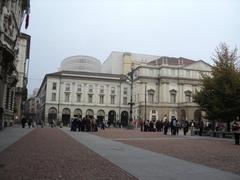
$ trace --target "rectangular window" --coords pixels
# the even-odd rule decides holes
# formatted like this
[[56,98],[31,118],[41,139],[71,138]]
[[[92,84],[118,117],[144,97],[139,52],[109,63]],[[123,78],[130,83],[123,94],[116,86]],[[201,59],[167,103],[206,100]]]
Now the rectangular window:
[[53,82],[52,86],[52,90],[56,90],[57,89],[56,85],[57,87],[57,83],[55,82]]
[[191,95],[187,94],[185,99],[187,103],[188,102],[191,102]]
[[93,93],[93,85],[89,85],[88,93],[89,91],[89,93]]
[[99,103],[102,104],[104,104],[104,95],[100,95]]
[[148,94],[148,102],[152,104],[153,102],[154,104],[154,94]]
[[56,101],[56,93],[52,93],[52,101]]
[[172,103],[176,103],[176,94],[171,94],[170,97],[170,102]]
[[77,86],[77,91],[80,92],[82,91],[82,86],[83,85],[79,84]]
[[65,93],[65,102],[69,102],[70,98],[70,93]]
[[70,91],[70,83],[66,83],[65,86],[65,91]]
[[126,105],[127,105],[127,97],[123,97],[123,104]]
[[104,86],[100,86],[100,93],[103,94],[104,92]]
[[171,75],[174,76],[175,76],[175,69],[171,69]]
[[81,94],[77,94],[77,102],[81,102]]
[[124,87],[124,89],[123,94],[126,95],[127,95],[128,88],[126,87]]
[[111,87],[111,94],[115,94],[115,87]]
[[190,70],[186,70],[186,76],[189,77],[190,77]]
[[115,104],[115,96],[111,96],[111,104]]
[[88,96],[88,103],[92,103],[93,101],[93,96],[94,95],[90,94]]

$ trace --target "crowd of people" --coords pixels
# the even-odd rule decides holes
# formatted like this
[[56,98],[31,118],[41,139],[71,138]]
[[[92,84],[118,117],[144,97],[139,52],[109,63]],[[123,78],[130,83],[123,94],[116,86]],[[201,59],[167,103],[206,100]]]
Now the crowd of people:
[[104,120],[98,121],[100,120],[98,120],[93,117],[88,116],[86,117],[82,117],[84,118],[79,117],[75,117],[72,119],[71,119],[70,123],[71,131],[80,131],[93,132],[97,132],[99,127],[104,130],[106,126],[106,124]]
[[26,124],[26,122],[29,128],[34,127],[34,126],[33,122],[31,118],[26,118],[24,115],[23,118],[21,120],[22,128],[25,128]]
[[[172,116],[170,121],[166,115],[165,115],[162,120],[149,120],[143,121],[141,120],[137,121],[133,121],[134,127],[140,125],[141,131],[148,132],[161,132],[165,135],[169,134],[169,130],[171,135],[178,135],[180,130],[182,130],[185,136],[190,130],[191,135],[195,135],[196,132],[198,132],[198,135],[202,136],[204,130],[212,130],[212,124],[208,123],[204,124],[203,120],[198,121],[196,122],[192,120],[190,121],[184,120],[180,120],[182,121],[177,120],[175,116]],[[107,127],[111,127],[112,124],[115,127],[122,128],[122,125],[120,121],[118,121],[115,123],[110,123],[110,121],[106,122],[103,118],[102,120],[96,119],[92,116],[87,116],[82,118],[80,117],[75,117],[70,120],[70,130],[72,131],[95,132],[97,132],[100,127],[103,131]],[[240,128],[239,124],[235,121],[233,121],[231,130],[234,132],[235,140],[235,144],[239,144],[240,134]],[[29,128],[34,127],[34,121],[30,118],[23,116],[21,120],[22,128],[25,128],[26,124]],[[49,120],[49,126],[53,128],[57,125],[54,119]],[[37,127],[40,125],[44,128],[44,122],[42,119],[40,122],[36,123]],[[225,128],[221,128],[220,123],[218,123],[215,128],[215,131]]]
[[177,135],[179,134],[179,130],[183,129],[183,134],[186,135],[189,131],[190,128],[191,132],[192,136],[194,132],[192,131],[197,127],[199,130],[199,134],[201,137],[203,130],[204,126],[203,121],[201,121],[196,125],[196,123],[193,121],[188,122],[187,120],[183,120],[181,121],[177,120],[175,116],[172,116],[170,120],[168,119],[166,115],[165,115],[163,119],[154,121],[153,120],[149,121],[149,120],[144,121],[140,121],[140,123],[141,131],[148,132],[163,132],[165,136],[167,133],[168,135],[169,128],[172,135]]

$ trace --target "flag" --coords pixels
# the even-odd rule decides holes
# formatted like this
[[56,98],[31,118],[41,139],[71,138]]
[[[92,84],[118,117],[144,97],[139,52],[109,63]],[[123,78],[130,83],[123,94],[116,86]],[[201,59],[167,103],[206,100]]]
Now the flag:
[[25,24],[25,29],[27,29],[29,24],[29,14],[26,15]]
[[27,29],[29,25],[29,21],[30,7],[30,0],[27,1],[27,2],[25,14],[26,14],[25,23],[25,29]]

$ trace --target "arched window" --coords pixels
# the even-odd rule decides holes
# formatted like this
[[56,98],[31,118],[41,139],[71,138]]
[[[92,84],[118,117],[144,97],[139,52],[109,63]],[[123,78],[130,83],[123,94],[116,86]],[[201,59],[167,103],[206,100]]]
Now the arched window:
[[82,110],[80,109],[75,109],[74,112],[74,117],[82,117]]
[[93,116],[94,115],[94,111],[92,109],[88,109],[86,112],[86,116]]

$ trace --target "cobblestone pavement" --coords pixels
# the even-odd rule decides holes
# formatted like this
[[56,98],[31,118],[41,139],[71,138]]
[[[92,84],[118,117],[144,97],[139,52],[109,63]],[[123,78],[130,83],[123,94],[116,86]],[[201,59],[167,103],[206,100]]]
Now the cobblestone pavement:
[[32,131],[32,128],[23,128],[19,125],[17,124],[12,127],[9,127],[7,128],[2,131],[0,131],[0,152],[2,151],[9,146],[14,143],[19,139],[26,135],[28,133]]
[[34,130],[0,153],[0,179],[3,180],[19,179],[24,180],[51,179],[77,180],[80,179],[125,179],[137,179],[130,175],[118,167],[87,148],[57,128],[39,128]]
[[181,159],[223,170],[235,173],[240,175],[240,146],[235,146],[233,140],[218,138],[199,137],[195,136],[194,137],[188,136],[187,137],[181,136],[162,135],[161,133],[151,132],[141,132],[138,130],[134,130],[116,129],[112,128],[105,131],[100,131],[94,134],[110,139],[119,141],[123,143],[149,150],[154,152],[161,153]]

